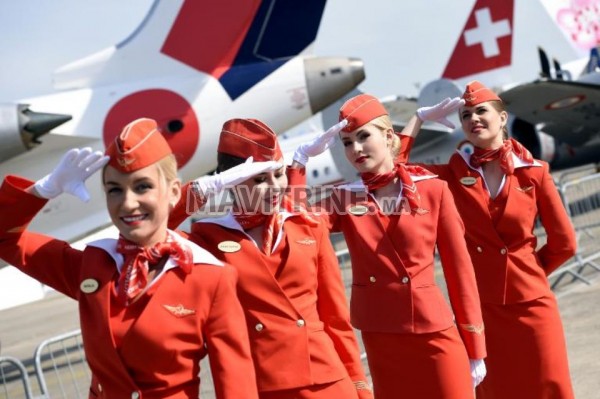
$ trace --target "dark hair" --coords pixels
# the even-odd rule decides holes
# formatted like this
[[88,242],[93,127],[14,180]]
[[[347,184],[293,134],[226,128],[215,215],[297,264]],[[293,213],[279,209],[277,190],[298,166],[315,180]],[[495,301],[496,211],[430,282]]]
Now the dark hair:
[[244,163],[246,159],[228,154],[219,152],[217,154],[217,159],[218,163],[217,168],[217,172],[219,173]]

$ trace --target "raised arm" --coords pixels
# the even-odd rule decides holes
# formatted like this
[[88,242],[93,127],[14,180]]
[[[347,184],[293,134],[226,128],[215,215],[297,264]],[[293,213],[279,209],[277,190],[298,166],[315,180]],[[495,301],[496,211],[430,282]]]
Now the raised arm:
[[244,163],[217,174],[204,176],[187,183],[183,186],[181,198],[171,211],[169,216],[168,227],[175,230],[187,217],[200,210],[205,205],[209,198],[224,191],[225,189],[230,188],[256,175],[281,168],[281,164],[274,161],[262,162],[253,162],[252,156]]
[[295,151],[293,158],[294,162],[292,163],[292,167],[299,168],[304,168],[309,160],[310,157],[316,156],[324,152],[334,144],[337,137],[342,129],[348,124],[347,120],[343,120],[331,127],[326,131],[322,133],[312,140],[301,144]]
[[28,225],[49,199],[57,196],[64,192],[74,195],[83,200],[89,200],[89,195],[84,184],[86,179],[105,165],[108,160],[102,153],[87,149],[73,149],[67,152],[53,172],[36,182],[15,176],[6,176],[0,190],[0,257],[23,272],[43,283],[75,299],[80,291],[78,281],[82,252],[73,248],[66,242],[43,235],[25,231]]
[[[455,127],[453,123],[447,119],[448,115],[456,111],[464,104],[464,100],[458,97],[448,98],[435,105],[430,107],[420,107],[415,114],[411,118],[400,133],[401,144],[401,148],[397,158],[398,162],[408,163],[410,155],[414,142],[420,131],[424,121],[430,121],[442,124],[450,128],[454,129]],[[444,173],[438,166],[443,170],[443,165],[438,165],[422,164],[422,166],[427,168],[434,173],[438,174],[444,180]]]

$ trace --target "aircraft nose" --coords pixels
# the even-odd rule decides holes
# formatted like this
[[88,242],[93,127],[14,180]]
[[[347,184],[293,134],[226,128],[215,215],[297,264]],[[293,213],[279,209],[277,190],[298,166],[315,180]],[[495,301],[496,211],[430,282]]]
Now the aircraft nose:
[[361,59],[345,57],[315,57],[313,58],[306,58],[304,62],[306,79],[311,110],[314,114],[325,108],[353,89],[365,79],[364,63]]

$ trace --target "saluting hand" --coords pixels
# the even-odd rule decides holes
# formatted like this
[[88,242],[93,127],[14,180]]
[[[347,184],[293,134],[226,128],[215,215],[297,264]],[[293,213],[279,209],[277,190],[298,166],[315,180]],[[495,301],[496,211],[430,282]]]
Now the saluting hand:
[[253,162],[253,158],[249,157],[244,163],[214,175],[203,176],[193,181],[193,186],[199,195],[206,198],[221,192],[226,188],[234,186],[256,175],[280,169],[283,165],[275,161],[257,162]]
[[84,202],[88,202],[90,198],[89,194],[85,185],[85,181],[93,174],[107,164],[110,158],[106,156],[100,151],[93,151],[89,146],[81,149],[75,148],[67,151],[59,163],[52,172],[36,182],[34,185],[35,190],[40,197],[48,199],[54,198],[64,192],[68,193],[77,197]]
[[309,158],[321,154],[333,145],[336,137],[339,133],[349,122],[345,119],[344,119],[324,132],[319,135],[314,139],[308,142],[301,144],[296,150],[293,157],[293,160],[305,166],[307,163]]
[[434,106],[426,107],[421,107],[417,109],[417,117],[422,121],[433,121],[444,125],[454,130],[455,126],[451,121],[447,119],[447,116],[456,111],[460,107],[465,104],[465,100],[459,97],[450,98],[448,97]]

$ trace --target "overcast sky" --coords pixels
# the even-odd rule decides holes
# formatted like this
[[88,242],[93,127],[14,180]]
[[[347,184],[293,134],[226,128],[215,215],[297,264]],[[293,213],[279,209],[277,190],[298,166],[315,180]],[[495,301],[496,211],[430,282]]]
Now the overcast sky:
[[[314,50],[316,55],[330,56],[353,56],[361,58],[365,63],[367,79],[359,88],[380,97],[395,94],[414,96],[418,94],[418,87],[441,75],[475,0],[370,0],[330,0],[327,4]],[[117,43],[129,35],[140,22],[152,4],[151,0],[0,0],[0,101],[7,101],[51,91],[51,74],[53,70],[67,63]],[[515,46],[514,79],[522,81],[536,78],[539,70],[536,46],[541,44],[554,56],[563,61],[574,58],[576,54],[550,25],[548,16],[537,0],[516,0],[515,19]],[[567,0],[552,1],[569,3]]]

